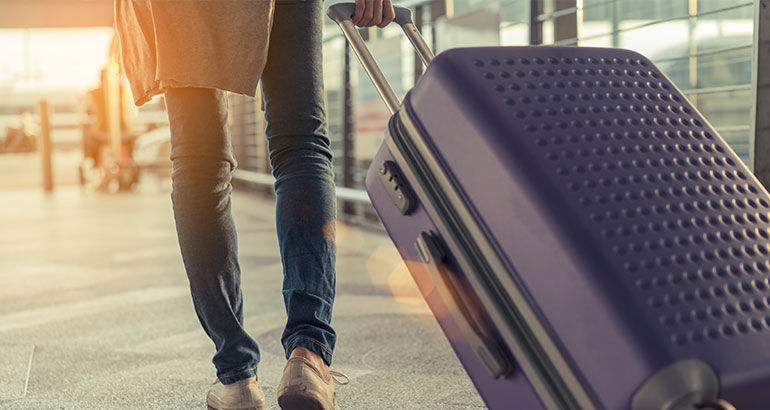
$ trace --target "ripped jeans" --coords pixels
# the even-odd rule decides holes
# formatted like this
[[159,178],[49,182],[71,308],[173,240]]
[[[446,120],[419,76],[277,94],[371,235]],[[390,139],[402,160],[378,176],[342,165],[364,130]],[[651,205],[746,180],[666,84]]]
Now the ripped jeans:
[[[283,294],[288,320],[281,339],[287,358],[296,346],[306,347],[331,364],[336,335],[330,324],[335,293],[335,245],[334,241],[336,206],[331,150],[326,130],[321,52],[322,1],[277,1],[267,63],[261,80],[265,99],[269,155],[275,181],[277,233],[284,272]],[[240,282],[236,232],[231,213],[231,177],[236,164],[228,132],[226,93],[220,90],[201,88],[172,88],[165,93],[171,131],[171,150],[173,191],[171,195],[178,238],[196,312],[205,331],[215,344],[216,350],[213,360],[220,382],[229,384],[255,375],[260,353],[256,342],[243,329],[243,299]]]

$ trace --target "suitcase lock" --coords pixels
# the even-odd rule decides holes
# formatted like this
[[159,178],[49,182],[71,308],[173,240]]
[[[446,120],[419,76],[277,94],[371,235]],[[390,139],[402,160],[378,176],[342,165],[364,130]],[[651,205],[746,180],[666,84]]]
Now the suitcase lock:
[[406,215],[410,213],[415,202],[414,196],[408,187],[405,180],[394,161],[386,161],[378,166],[378,173],[381,181],[385,187],[387,192],[394,204],[399,210],[402,215]]

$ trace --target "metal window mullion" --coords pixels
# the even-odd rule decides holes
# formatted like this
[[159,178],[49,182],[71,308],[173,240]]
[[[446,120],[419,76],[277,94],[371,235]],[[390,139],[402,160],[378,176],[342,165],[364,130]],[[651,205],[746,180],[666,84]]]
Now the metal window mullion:
[[684,94],[693,95],[711,94],[716,93],[736,91],[740,91],[751,90],[752,88],[751,84],[745,84],[741,85],[716,87],[705,88],[684,90],[680,91]]
[[436,0],[430,3],[429,2],[430,8],[431,38],[431,47],[434,51],[438,49],[437,48],[438,43],[437,38],[436,21],[444,16],[451,17],[447,15],[447,9],[451,6],[447,4],[447,0]]
[[581,10],[585,11],[607,5],[614,4],[616,0],[609,0],[599,3],[592,4],[586,7],[581,7],[575,6],[548,13],[540,13],[534,18],[538,21],[542,22],[565,16],[570,14],[574,14]]
[[[688,59],[688,69],[689,85],[691,89],[696,89],[698,86],[697,82],[698,80],[697,73],[698,63],[697,58],[692,55],[696,53],[695,32],[697,21],[697,17],[692,17],[697,15],[697,10],[698,0],[688,0],[688,13],[691,17],[688,20],[688,53],[690,56]],[[698,106],[698,94],[693,92],[690,96],[691,102],[694,106]]]
[[612,5],[611,23],[612,27],[612,47],[615,48],[619,47],[619,21],[618,2],[617,0],[613,0]]
[[530,45],[538,45],[543,43],[543,22],[536,19],[542,13],[544,5],[542,0],[531,0],[530,5],[530,36],[529,41]]
[[542,14],[535,16],[535,21],[543,22],[576,13],[578,8],[574,6],[568,8],[562,9],[549,13]]
[[748,125],[737,125],[733,126],[728,126],[714,127],[714,128],[718,133],[727,132],[750,131],[751,127]]
[[[343,157],[342,165],[343,167],[343,186],[349,188],[353,186],[354,182],[354,168],[355,164],[354,151],[354,125],[351,78],[350,73],[351,66],[350,61],[350,48],[349,43],[345,40],[344,49],[343,86]],[[351,215],[356,214],[356,208],[353,203],[345,202],[342,207],[344,213]]]
[[561,6],[557,12],[565,10],[573,10],[572,12],[553,18],[554,30],[554,41],[569,41],[567,45],[576,45],[578,41],[578,27],[577,0],[556,0],[555,5],[557,6]]

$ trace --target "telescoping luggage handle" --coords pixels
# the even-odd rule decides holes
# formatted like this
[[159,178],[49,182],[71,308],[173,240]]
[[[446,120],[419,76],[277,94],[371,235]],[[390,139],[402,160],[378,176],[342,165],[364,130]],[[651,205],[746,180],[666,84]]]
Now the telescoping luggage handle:
[[[360,34],[356,29],[351,20],[355,10],[355,3],[340,3],[330,6],[327,10],[327,15],[339,25],[344,35],[359,59],[365,70],[371,79],[391,114],[395,113],[400,105],[398,98],[374,59]],[[434,56],[430,48],[426,43],[418,30],[413,23],[410,10],[400,6],[394,6],[395,14],[395,21],[402,29],[418,53],[423,63],[427,66]]]
[[[449,314],[454,320],[471,348],[494,378],[503,377],[510,373],[513,367],[498,344],[492,337],[485,335],[476,321],[480,315],[471,307],[465,305],[443,264],[443,253],[433,237],[424,232],[416,241],[416,245],[436,287],[445,303]],[[355,10],[355,3],[340,3],[328,7],[327,15],[339,25],[374,84],[392,115],[398,108],[400,103],[369,51],[360,35],[353,25],[351,18]],[[412,22],[410,10],[399,6],[395,6],[395,22],[400,26],[415,48],[426,66],[435,57]],[[380,173],[387,175],[388,166],[384,163]],[[403,205],[402,214],[409,205],[407,201]]]

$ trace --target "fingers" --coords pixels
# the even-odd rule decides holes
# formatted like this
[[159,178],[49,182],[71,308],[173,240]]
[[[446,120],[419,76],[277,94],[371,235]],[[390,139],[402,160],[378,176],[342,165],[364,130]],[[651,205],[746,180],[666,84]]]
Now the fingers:
[[383,28],[389,24],[395,17],[395,12],[391,0],[384,0],[383,8],[382,13],[382,20],[378,26],[378,27]]
[[365,0],[355,0],[355,12],[352,21],[354,24],[360,26],[361,20],[366,7]]
[[383,0],[375,0],[374,5],[373,16],[369,23],[370,26],[380,25],[382,21],[383,13]]
[[[374,14],[374,0],[365,0],[366,4],[365,10],[359,26],[364,27],[368,27],[372,26],[371,22],[373,18]],[[378,0],[376,1],[382,1]]]
[[383,28],[395,18],[395,12],[392,4],[392,0],[355,0],[355,12],[352,21],[357,27],[369,27],[376,26]]

